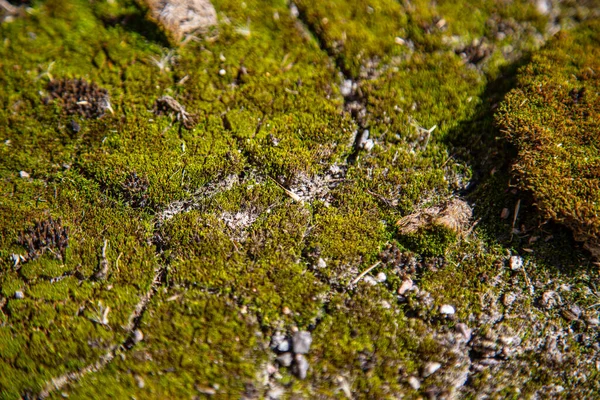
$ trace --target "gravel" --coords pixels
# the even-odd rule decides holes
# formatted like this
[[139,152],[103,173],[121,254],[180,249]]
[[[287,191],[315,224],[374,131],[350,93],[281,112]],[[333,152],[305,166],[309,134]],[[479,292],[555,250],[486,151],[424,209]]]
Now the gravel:
[[306,354],[309,352],[312,341],[312,336],[310,332],[306,331],[300,331],[295,333],[292,339],[293,341],[293,349],[294,353],[299,354]]

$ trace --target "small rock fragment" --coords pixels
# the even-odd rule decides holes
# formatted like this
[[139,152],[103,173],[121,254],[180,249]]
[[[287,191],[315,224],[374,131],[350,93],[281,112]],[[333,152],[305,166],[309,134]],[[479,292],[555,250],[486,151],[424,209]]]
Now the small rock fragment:
[[327,266],[327,265],[324,259],[323,258],[319,258],[317,262],[317,267],[323,269],[321,268],[326,268]]
[[369,152],[373,149],[375,144],[373,140],[372,139],[368,139],[363,145],[363,149]]
[[523,261],[522,257],[518,256],[511,256],[509,261],[509,265],[511,269],[511,270],[515,271],[523,267]]
[[353,82],[351,79],[347,79],[343,81],[341,86],[340,87],[340,91],[342,95],[342,96],[347,97],[351,95],[353,90]]
[[372,286],[374,286],[378,283],[376,279],[371,276],[365,276],[363,279],[364,282]]
[[412,289],[413,285],[413,283],[412,279],[408,278],[409,279],[404,280],[399,288],[397,292],[399,295],[403,295],[411,289]]
[[136,329],[133,333],[133,339],[134,343],[138,343],[142,341],[144,338],[144,336],[141,330],[140,329]]
[[420,388],[421,384],[420,380],[417,378],[413,376],[412,376],[408,378],[408,383],[414,390],[418,390]]
[[285,315],[290,315],[291,313],[291,309],[289,307],[285,306],[282,309],[282,313]]
[[285,394],[285,390],[281,387],[279,386],[275,386],[271,388],[270,389],[266,395],[269,400],[275,400],[279,399]]
[[504,207],[501,213],[500,218],[505,219],[509,217],[510,213],[509,209]]
[[451,305],[445,304],[440,307],[440,313],[447,315],[451,315],[455,314],[455,308]]
[[382,300],[380,304],[381,304],[382,308],[387,309],[391,309],[392,306],[391,305],[388,301]]
[[287,339],[280,342],[276,349],[280,352],[285,352],[289,351],[290,347],[289,341]]
[[375,279],[378,281],[376,282],[382,283],[386,281],[387,279],[387,277],[385,273],[383,272],[379,272],[381,273],[378,273]]
[[145,383],[142,377],[138,375],[135,375],[134,378],[136,382],[137,387],[141,389],[145,387]]
[[25,297],[23,292],[21,291],[16,291],[14,295],[16,299],[24,299],[24,297]]
[[293,371],[296,376],[300,379],[305,379],[307,375],[308,367],[309,369],[309,364],[306,358],[303,354],[296,354],[294,358],[294,364]]
[[281,354],[276,358],[276,360],[281,367],[288,367],[292,364],[293,358],[292,354],[288,352]]
[[272,334],[270,347],[274,350],[277,349],[282,342],[287,341],[286,337],[283,333],[279,332],[274,333],[276,334]]
[[215,9],[209,0],[145,0],[150,10],[150,18],[163,27],[173,38],[178,43],[185,35],[195,33],[205,33],[213,26],[217,24],[217,15]]
[[423,377],[427,377],[431,375],[441,368],[441,364],[437,362],[430,362],[425,365],[425,366],[423,370]]
[[30,178],[30,174],[25,171],[20,171],[19,174],[20,177],[23,178]]
[[306,354],[309,352],[312,341],[312,336],[310,332],[306,331],[299,331],[294,334],[292,339],[293,341],[293,349],[294,353],[299,354]]

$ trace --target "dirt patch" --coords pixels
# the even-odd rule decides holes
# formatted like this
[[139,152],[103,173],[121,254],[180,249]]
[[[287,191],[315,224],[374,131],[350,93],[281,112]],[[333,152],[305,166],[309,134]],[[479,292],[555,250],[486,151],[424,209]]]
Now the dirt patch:
[[94,83],[90,83],[82,79],[65,79],[61,80],[52,80],[47,87],[50,93],[51,100],[57,99],[61,104],[64,111],[70,115],[79,115],[87,119],[100,118],[108,111],[112,112],[109,95],[107,90],[100,87]]

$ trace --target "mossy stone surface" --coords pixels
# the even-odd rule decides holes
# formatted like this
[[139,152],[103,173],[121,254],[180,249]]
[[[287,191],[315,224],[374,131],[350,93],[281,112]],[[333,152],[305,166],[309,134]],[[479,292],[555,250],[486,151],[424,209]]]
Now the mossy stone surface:
[[[565,52],[559,38],[541,51],[541,45],[561,28],[590,44],[598,23],[582,22],[599,13],[596,4],[549,3],[549,11],[530,1],[355,2],[214,1],[219,23],[209,34],[187,37],[185,46],[174,48],[135,0],[32,2],[23,12],[0,23],[0,355],[0,399],[43,397],[186,398],[316,398],[585,397],[597,393],[598,275],[592,259],[569,235],[537,213],[529,195],[512,184],[509,167],[514,151],[493,124],[499,102],[514,85],[517,67],[534,58],[520,81],[528,83],[527,70]],[[454,228],[425,223],[413,233],[402,232],[396,222],[459,199],[473,209],[474,218]],[[52,82],[66,82],[79,78],[110,96],[99,113],[79,115],[68,97],[52,96]],[[279,362],[271,341],[277,334],[289,338],[298,330],[312,333],[306,377]],[[178,104],[172,113],[156,113],[155,102],[167,95]],[[68,247],[48,237],[63,229],[68,233]],[[182,114],[193,119],[194,124],[182,124]],[[32,251],[24,235],[38,243]]]
[[600,67],[600,44],[599,39],[600,25],[596,20],[581,26],[576,31],[560,33],[553,41],[534,57],[531,63],[520,72],[517,88],[509,94],[498,115],[497,122],[510,141],[516,145],[519,153],[514,167],[522,181],[522,185],[530,191],[544,215],[571,228],[578,240],[584,241],[595,256],[600,255],[599,238],[598,201],[600,194],[598,167],[600,160],[598,136],[600,132],[600,96],[600,78],[596,72]]

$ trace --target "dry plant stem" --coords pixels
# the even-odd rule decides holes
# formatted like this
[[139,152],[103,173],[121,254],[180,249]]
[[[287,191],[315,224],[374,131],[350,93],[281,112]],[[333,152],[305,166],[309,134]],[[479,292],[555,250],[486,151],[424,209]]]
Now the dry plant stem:
[[5,0],[0,0],[0,8],[4,9],[9,15],[13,15],[17,14],[18,10],[18,8],[9,3]]
[[352,281],[349,286],[351,286],[355,285],[367,274],[375,268],[381,264],[380,260],[366,270],[362,272],[359,276]]

